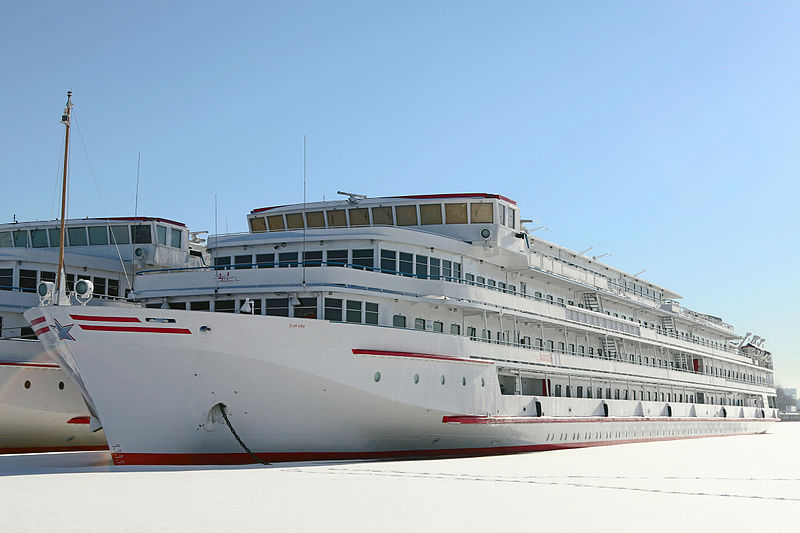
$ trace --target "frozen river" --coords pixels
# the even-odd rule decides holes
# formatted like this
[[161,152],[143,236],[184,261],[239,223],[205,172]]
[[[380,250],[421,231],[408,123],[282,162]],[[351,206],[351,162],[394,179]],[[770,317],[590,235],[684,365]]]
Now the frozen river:
[[0,456],[0,531],[162,531],[167,529],[197,531],[535,531],[572,532],[800,531],[800,423],[778,423],[767,434],[634,444],[495,457],[444,460],[262,466],[190,469],[113,467],[105,452]]

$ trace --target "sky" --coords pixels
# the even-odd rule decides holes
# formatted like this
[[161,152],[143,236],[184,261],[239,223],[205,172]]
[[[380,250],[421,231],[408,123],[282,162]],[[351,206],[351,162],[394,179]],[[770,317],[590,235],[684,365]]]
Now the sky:
[[[800,387],[799,285],[794,282],[798,261],[796,203],[799,191],[800,59],[800,3],[776,1],[566,2],[375,1],[145,2],[21,2],[4,5],[0,29],[2,80],[0,92],[5,127],[0,130],[0,175],[5,186],[0,201],[2,220],[53,219],[59,211],[57,194],[64,129],[59,123],[67,89],[73,91],[74,113],[70,159],[69,216],[157,216],[185,222],[192,230],[215,230],[215,197],[218,232],[246,231],[246,214],[255,208],[303,201],[303,135],[307,144],[307,200],[335,199],[339,190],[375,196],[486,191],[515,199],[525,217],[549,228],[536,235],[581,251],[589,246],[607,262],[679,293],[686,307],[722,317],[741,333],[752,332],[768,339],[765,346],[774,353],[777,383]],[[141,153],[137,202],[137,161]]]

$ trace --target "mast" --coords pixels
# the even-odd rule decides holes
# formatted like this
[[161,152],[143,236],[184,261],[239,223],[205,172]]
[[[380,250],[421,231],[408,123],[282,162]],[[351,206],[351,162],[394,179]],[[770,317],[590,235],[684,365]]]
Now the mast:
[[66,126],[65,137],[64,161],[62,185],[60,234],[59,245],[59,262],[56,283],[56,305],[61,305],[62,290],[65,293],[66,288],[62,285],[65,283],[64,264],[65,232],[65,216],[66,206],[67,184],[68,157],[69,151],[70,118],[72,105],[71,98],[72,92],[68,90],[66,107],[62,116],[61,123]]

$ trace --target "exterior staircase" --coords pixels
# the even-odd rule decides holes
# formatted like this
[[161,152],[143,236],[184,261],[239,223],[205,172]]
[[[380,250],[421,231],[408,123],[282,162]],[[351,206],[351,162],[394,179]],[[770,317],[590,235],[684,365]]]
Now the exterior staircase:
[[672,316],[661,316],[660,319],[663,330],[665,334],[674,336],[677,332],[674,320]]
[[599,312],[603,312],[602,308],[602,304],[600,298],[598,294],[594,292],[588,292],[583,294],[584,298],[585,307],[592,311]]
[[605,357],[611,359],[617,359],[619,352],[617,342],[615,339],[605,336],[601,338],[601,347],[603,351]]

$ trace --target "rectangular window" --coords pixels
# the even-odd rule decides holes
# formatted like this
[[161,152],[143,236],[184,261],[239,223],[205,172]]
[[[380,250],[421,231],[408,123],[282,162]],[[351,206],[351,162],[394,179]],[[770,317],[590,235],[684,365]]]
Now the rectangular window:
[[166,246],[167,242],[167,228],[162,225],[156,225],[156,229],[157,239],[158,244]]
[[475,276],[473,274],[469,273],[465,274],[465,281],[470,285],[474,285]]
[[275,253],[268,253],[266,254],[256,254],[256,268],[274,268]]
[[216,300],[214,303],[214,312],[235,313],[235,300]]
[[407,205],[403,206],[396,206],[395,208],[398,226],[408,226],[417,225],[417,214],[416,205]]
[[95,276],[92,281],[93,281],[94,288],[93,293],[96,295],[106,295],[106,278],[102,277]]
[[[19,247],[28,248],[28,232],[24,230],[20,230],[18,231],[13,231],[14,245],[15,247]],[[85,227],[80,229],[84,229],[84,234],[85,232]],[[85,239],[85,233],[83,238]]]
[[372,207],[372,213],[373,225],[394,225],[394,221],[391,207]]
[[19,274],[19,285],[20,289],[24,292],[35,292],[37,284],[37,271],[33,270],[20,269]]
[[440,271],[441,273],[440,264],[440,259],[431,257],[430,260],[430,269],[429,273],[431,279],[440,279]]
[[431,225],[442,224],[442,215],[441,204],[424,204],[420,206],[420,217],[422,225]]
[[566,388],[566,397],[570,398],[571,396],[572,398],[572,387],[569,385],[567,385]]
[[503,204],[499,204],[499,224],[506,225],[506,206]]
[[396,257],[397,254],[396,251],[390,250],[381,250],[381,271],[387,273],[393,274],[397,272]]
[[346,321],[354,323],[362,323],[362,301],[352,301],[348,300],[346,303]]
[[234,261],[236,265],[235,269],[249,269],[253,267],[251,265],[252,261],[252,255],[238,255],[234,257]]
[[563,353],[564,351],[565,343],[563,342],[558,342],[558,351]]
[[289,307],[288,298],[267,298],[266,301],[266,315],[275,316],[280,316],[289,317]]
[[327,216],[328,226],[330,228],[343,227],[347,226],[346,216],[346,212],[343,210],[331,210],[326,212]]
[[374,267],[374,249],[354,249],[352,262],[355,268],[372,270]]
[[0,247],[13,247],[13,242],[12,237],[10,231],[4,231],[0,233]]
[[251,232],[255,233],[264,232],[266,231],[266,220],[262,217],[254,217],[249,220],[250,228],[251,228]]
[[498,282],[497,287],[498,285],[498,290],[500,290],[502,292],[506,292],[506,284],[503,282]]
[[[108,296],[115,297],[119,297],[119,280],[113,279],[108,279]],[[185,303],[184,306],[185,309]]]
[[606,388],[606,399],[611,399],[611,390],[610,388]]
[[438,321],[434,321],[433,324],[433,331],[435,332],[442,333],[443,331],[443,323]]
[[415,329],[418,330],[425,330],[425,319],[421,318],[416,318],[415,321]]
[[596,389],[596,398],[598,399],[602,399],[602,388],[597,387],[599,388]]
[[85,227],[75,227],[71,228],[67,228],[68,241],[69,246],[86,246],[88,243],[86,229]]
[[214,258],[214,265],[216,270],[229,270],[231,262],[231,257],[228,256],[224,257],[218,257]]
[[170,309],[186,310],[186,302],[169,302],[168,304]]
[[416,255],[416,275],[418,278],[425,279],[428,277],[428,256]]
[[487,283],[488,287],[492,290],[496,290],[496,281],[491,279],[489,279]]
[[293,305],[293,316],[296,318],[317,319],[317,297],[306,297],[304,298],[298,298],[299,305]]
[[508,224],[512,229],[516,229],[516,212],[515,210],[510,208],[509,211],[509,219]]
[[452,262],[447,260],[442,260],[442,275],[443,279],[448,280],[452,277]]
[[454,335],[460,335],[460,325],[458,324],[451,324],[450,329],[450,333]]
[[351,227],[368,226],[370,225],[369,216],[369,210],[366,208],[355,208],[353,209],[349,209],[350,225]]
[[399,252],[399,271],[402,275],[411,277],[413,274],[413,254],[403,252]]
[[[122,244],[130,244],[130,235],[127,226],[114,225],[110,227],[111,243],[119,245]],[[55,241],[51,232],[51,246],[58,246],[58,235],[57,233]],[[55,242],[56,244],[52,244]]]
[[586,397],[588,398],[592,398],[592,391],[591,387],[586,387]]
[[210,305],[209,301],[191,301],[190,304],[190,310],[197,311],[210,311]]
[[30,231],[31,242],[32,248],[43,248],[48,247],[47,234],[46,230],[42,229],[35,229]]
[[494,219],[493,214],[493,203],[470,203],[470,215],[471,223],[493,223]]
[[318,267],[322,265],[322,251],[307,251],[303,253],[303,264],[308,267]]
[[182,234],[181,230],[175,228],[171,228],[170,231],[171,236],[170,245],[172,247],[181,249],[182,245]]
[[583,387],[581,386],[577,386],[576,389],[576,397],[579,398],[583,398]]
[[298,266],[298,252],[284,252],[279,254],[279,267],[283,268],[288,267],[294,267]]
[[326,320],[337,321],[342,321],[342,299],[326,298],[324,300],[324,316]]
[[456,279],[456,280],[460,280],[461,278],[461,265],[460,263],[456,263],[454,262],[452,266],[453,270],[452,271],[452,277]]
[[327,253],[327,266],[345,266],[348,262],[348,250],[329,250]]
[[133,244],[152,244],[152,240],[151,229],[150,225],[136,225],[131,227],[131,236]]
[[39,276],[40,281],[44,281],[55,282],[56,278],[56,273],[53,271],[42,271],[39,273],[40,277]]
[[325,228],[325,219],[324,215],[322,211],[314,211],[306,213],[306,218],[307,224],[309,228]]
[[88,229],[89,245],[109,245],[108,235],[108,231],[106,226],[89,226]]
[[480,276],[477,276],[476,279],[476,285],[482,287],[486,285],[486,281],[484,277]]
[[614,399],[620,400],[620,391],[619,389],[615,389],[614,394]]
[[303,213],[292,213],[290,214],[286,214],[286,223],[288,229],[303,229],[304,227]]
[[0,271],[0,290],[11,290],[13,286],[13,269],[7,268],[2,268]]
[[283,215],[270,215],[266,217],[270,231],[280,231],[285,230],[285,224],[284,220]]
[[401,328],[405,328],[406,326],[406,317],[402,315],[394,315],[392,325],[393,323],[393,327]]
[[557,397],[561,397],[562,393],[561,392],[562,385],[560,384],[556,384],[555,387],[555,396]]
[[473,340],[477,340],[477,329],[474,327],[467,327],[467,336],[468,336]]
[[365,302],[365,313],[364,322],[367,324],[371,324],[378,325],[378,304],[370,302]]
[[465,224],[468,222],[467,215],[467,210],[466,203],[459,203],[457,204],[445,204],[445,219],[447,224]]

